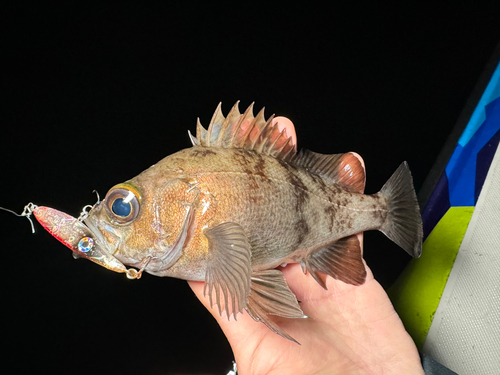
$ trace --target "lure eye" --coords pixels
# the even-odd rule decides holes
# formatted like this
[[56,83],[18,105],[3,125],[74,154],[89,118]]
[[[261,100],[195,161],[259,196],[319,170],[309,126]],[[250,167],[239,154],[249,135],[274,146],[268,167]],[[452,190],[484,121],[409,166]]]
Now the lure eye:
[[135,188],[127,184],[121,184],[112,188],[107,194],[105,200],[105,208],[108,215],[112,220],[119,224],[128,224],[135,220],[139,213],[140,207],[140,195]]
[[82,252],[86,253],[90,251],[94,246],[94,240],[90,237],[84,237],[79,241],[78,245],[78,249]]

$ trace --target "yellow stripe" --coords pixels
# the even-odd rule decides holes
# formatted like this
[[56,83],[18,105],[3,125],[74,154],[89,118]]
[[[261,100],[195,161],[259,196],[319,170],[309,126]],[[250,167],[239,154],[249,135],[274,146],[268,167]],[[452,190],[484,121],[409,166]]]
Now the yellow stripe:
[[422,348],[456,257],[474,210],[474,207],[451,207],[439,222],[425,241],[423,245],[423,252],[420,258],[412,260],[395,283],[388,291],[395,308],[402,320],[406,329],[413,338],[418,348]]

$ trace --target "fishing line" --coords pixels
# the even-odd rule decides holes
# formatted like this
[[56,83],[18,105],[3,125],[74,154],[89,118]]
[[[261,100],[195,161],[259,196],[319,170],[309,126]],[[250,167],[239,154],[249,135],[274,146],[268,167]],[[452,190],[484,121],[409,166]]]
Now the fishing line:
[[0,206],[0,209],[11,213],[19,217],[26,217],[29,221],[31,225],[33,235],[35,232],[35,228],[32,220],[30,216],[33,212],[38,206],[30,202],[24,207],[23,212],[19,214],[9,209],[4,208]]

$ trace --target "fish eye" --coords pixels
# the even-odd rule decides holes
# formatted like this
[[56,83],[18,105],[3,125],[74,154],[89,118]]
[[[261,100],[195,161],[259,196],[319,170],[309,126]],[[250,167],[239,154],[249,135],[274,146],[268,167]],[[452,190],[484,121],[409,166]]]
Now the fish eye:
[[132,210],[132,206],[130,202],[127,203],[123,198],[116,198],[113,203],[111,209],[114,214],[121,217],[128,217],[130,214]]
[[105,209],[110,219],[119,224],[129,224],[136,219],[139,213],[141,197],[137,189],[129,184],[123,183],[125,184],[120,184],[110,189],[105,198]]

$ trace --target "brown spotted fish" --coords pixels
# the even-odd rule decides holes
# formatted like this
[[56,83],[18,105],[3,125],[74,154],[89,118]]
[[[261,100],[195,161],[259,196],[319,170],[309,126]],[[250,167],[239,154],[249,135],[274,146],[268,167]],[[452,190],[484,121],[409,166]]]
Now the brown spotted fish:
[[[241,115],[236,102],[227,117],[223,116],[219,105],[206,131],[198,121],[196,137],[190,135],[193,146],[167,157],[132,179],[111,188],[103,201],[95,205],[83,218],[77,219],[50,208],[34,206],[33,212],[42,225],[77,254],[113,270],[137,278],[143,270],[151,274],[205,282],[205,293],[213,304],[217,304],[220,314],[224,309],[228,317],[245,309],[254,320],[263,322],[273,331],[289,339],[294,340],[267,317],[271,314],[291,318],[304,317],[300,306],[277,267],[283,263],[298,262],[325,288],[325,274],[352,285],[364,284],[366,274],[359,243],[355,234],[368,230],[379,230],[414,257],[421,255],[422,223],[409,169],[404,162],[377,194],[364,195],[365,178],[364,167],[355,153],[324,155],[305,150],[297,153],[294,141],[272,118],[266,120],[262,111],[254,118],[252,105]],[[125,265],[141,269],[132,273]]]

